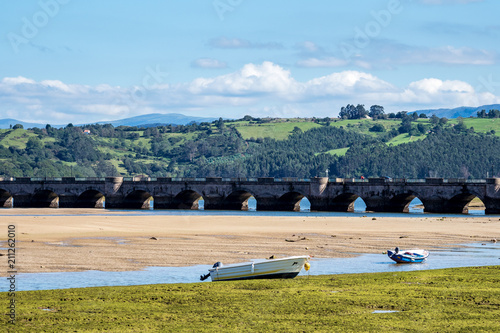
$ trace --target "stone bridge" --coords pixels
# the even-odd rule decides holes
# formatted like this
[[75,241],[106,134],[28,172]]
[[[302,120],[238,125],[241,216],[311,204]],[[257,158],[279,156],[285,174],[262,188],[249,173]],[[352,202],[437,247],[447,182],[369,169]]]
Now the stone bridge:
[[486,214],[500,214],[500,178],[492,178],[476,180],[432,178],[420,179],[394,179],[372,178],[366,180],[315,178],[307,179],[285,178],[280,179],[268,178],[125,178],[121,177],[89,178],[64,177],[60,178],[22,178],[0,179],[0,207],[36,207],[146,209],[150,207],[150,201],[154,202],[154,209],[198,209],[198,201],[203,198],[205,210],[248,210],[248,198],[255,197],[258,211],[296,211],[300,209],[300,200],[306,196],[311,204],[311,211],[353,211],[356,198],[362,198],[366,204],[367,211],[382,212],[408,212],[409,203],[415,198],[419,198],[423,203],[425,212],[442,213],[468,213],[468,204],[476,197],[482,200],[486,208]]

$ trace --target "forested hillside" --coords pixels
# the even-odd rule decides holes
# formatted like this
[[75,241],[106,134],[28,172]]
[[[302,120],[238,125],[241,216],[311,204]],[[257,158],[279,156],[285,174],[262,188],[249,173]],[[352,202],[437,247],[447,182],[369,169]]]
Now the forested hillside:
[[458,119],[409,117],[404,114],[392,119],[255,119],[248,116],[238,121],[224,121],[220,119],[211,123],[174,126],[161,126],[144,128],[95,124],[81,127],[69,125],[63,128],[54,128],[48,125],[43,129],[24,129],[20,125],[0,132],[0,177],[61,177],[65,176],[84,177],[127,176],[145,175],[152,177],[293,177],[306,178],[320,176],[339,177],[368,177],[387,176],[401,178],[448,177],[482,178],[500,175],[500,118],[474,118]]

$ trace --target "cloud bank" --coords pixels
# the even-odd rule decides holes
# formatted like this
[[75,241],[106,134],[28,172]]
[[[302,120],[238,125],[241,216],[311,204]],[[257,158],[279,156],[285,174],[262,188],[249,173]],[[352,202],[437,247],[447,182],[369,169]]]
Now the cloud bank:
[[[91,123],[104,120],[111,120],[156,112],[162,113],[179,112],[188,115],[239,118],[246,114],[257,116],[303,117],[312,116],[320,117],[337,116],[341,106],[348,104],[383,105],[388,112],[426,108],[469,106],[500,103],[500,95],[487,89],[479,89],[466,82],[455,80],[444,80],[436,78],[425,78],[412,82],[405,87],[398,87],[369,73],[358,71],[342,71],[304,81],[297,81],[290,71],[272,62],[258,64],[248,63],[238,70],[224,75],[195,78],[192,82],[128,87],[111,86],[104,84],[96,86],[69,84],[56,80],[37,81],[23,77],[5,77],[0,82],[0,118],[15,118],[22,121],[58,124],[73,123]],[[203,60],[199,65],[220,66],[217,62]]]

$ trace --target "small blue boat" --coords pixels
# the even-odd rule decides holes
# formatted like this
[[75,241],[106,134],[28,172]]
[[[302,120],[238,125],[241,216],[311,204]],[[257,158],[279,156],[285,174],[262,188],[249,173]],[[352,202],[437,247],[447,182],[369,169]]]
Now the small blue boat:
[[398,263],[420,263],[424,261],[429,256],[429,252],[425,250],[420,249],[406,250],[400,250],[397,246],[394,251],[389,249],[387,252],[389,258]]

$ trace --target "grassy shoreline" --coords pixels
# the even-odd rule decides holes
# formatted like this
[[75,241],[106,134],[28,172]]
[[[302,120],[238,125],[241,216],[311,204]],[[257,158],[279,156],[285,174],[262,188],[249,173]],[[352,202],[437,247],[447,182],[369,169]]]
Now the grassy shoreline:
[[[207,283],[151,285],[119,287],[108,287],[16,292],[16,316],[15,330],[19,332],[39,331],[101,331],[124,332],[149,331],[176,331],[206,332],[219,331],[340,332],[395,332],[408,331],[435,332],[500,331],[500,301],[500,266],[488,266],[422,271],[300,277],[292,280],[262,280]],[[14,329],[8,322],[8,316],[4,315],[0,321],[2,330]],[[6,314],[8,293],[1,293]],[[372,313],[377,310],[398,311],[391,313]]]

